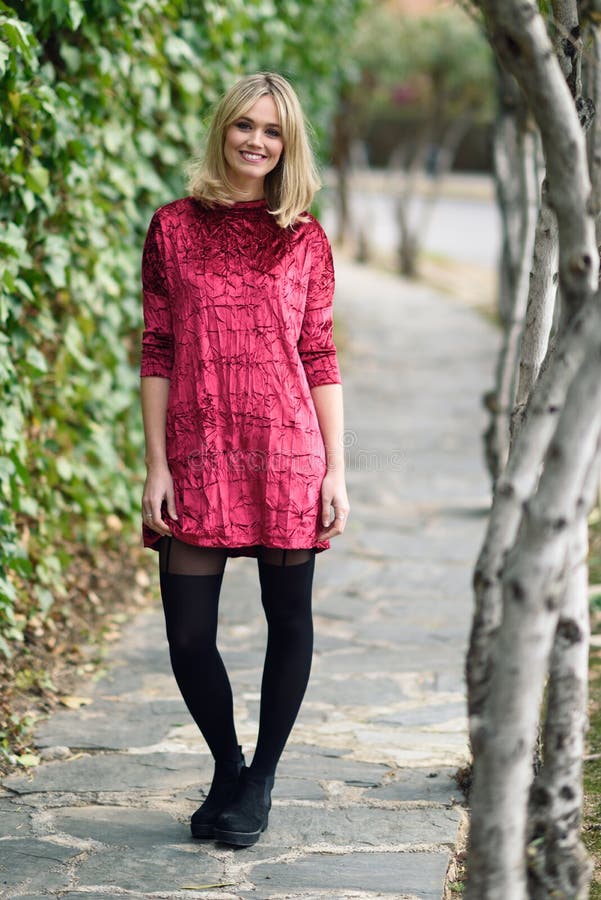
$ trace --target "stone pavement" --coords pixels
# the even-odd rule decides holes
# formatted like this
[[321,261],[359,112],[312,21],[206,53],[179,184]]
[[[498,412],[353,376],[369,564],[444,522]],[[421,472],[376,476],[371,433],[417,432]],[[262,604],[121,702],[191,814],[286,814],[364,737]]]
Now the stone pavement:
[[[29,774],[6,777],[1,792],[0,897],[105,900],[109,898],[309,898],[319,900],[384,897],[441,900],[446,871],[465,813],[453,773],[467,758],[463,663],[471,606],[470,578],[490,497],[482,463],[481,436],[485,421],[479,396],[490,386],[497,335],[490,325],[457,302],[391,276],[339,261],[336,312],[346,348],[342,361],[345,391],[348,486],[351,510],[345,536],[334,539],[331,550],[317,556],[315,579],[316,646],[311,685],[279,770],[269,828],[255,847],[241,851],[190,839],[187,821],[211,779],[210,758],[181,700],[170,671],[160,606],[140,614],[125,628],[102,678],[78,690],[92,702],[78,710],[59,711],[37,727],[36,742],[46,760]],[[240,737],[249,760],[257,729],[260,670],[265,639],[255,560],[229,559],[223,584],[221,646],[233,680]]]

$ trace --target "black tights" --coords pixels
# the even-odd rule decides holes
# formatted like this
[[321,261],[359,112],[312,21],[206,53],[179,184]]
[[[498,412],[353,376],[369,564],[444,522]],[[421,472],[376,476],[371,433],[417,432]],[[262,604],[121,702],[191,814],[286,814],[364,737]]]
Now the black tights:
[[[228,675],[216,645],[219,596],[227,558],[226,553],[218,548],[196,547],[166,536],[160,543],[160,583],[172,669],[186,705],[204,737],[215,760],[224,761],[238,759],[238,742],[234,722],[232,693]],[[259,775],[273,775],[296,718],[308,683],[313,649],[313,628],[311,602],[315,550],[286,550],[258,547],[258,567],[262,601],[268,625],[268,640],[262,680],[259,730],[256,748],[251,768]]]

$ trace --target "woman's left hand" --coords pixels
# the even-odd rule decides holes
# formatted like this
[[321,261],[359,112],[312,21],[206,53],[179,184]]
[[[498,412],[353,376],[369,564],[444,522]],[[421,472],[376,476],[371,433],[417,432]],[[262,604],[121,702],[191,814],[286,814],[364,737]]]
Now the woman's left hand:
[[[321,511],[323,530],[318,536],[319,541],[327,540],[344,532],[348,515],[350,508],[346,490],[344,472],[337,470],[329,470],[324,477],[321,488]],[[331,523],[330,519],[330,507],[334,508],[335,518]]]

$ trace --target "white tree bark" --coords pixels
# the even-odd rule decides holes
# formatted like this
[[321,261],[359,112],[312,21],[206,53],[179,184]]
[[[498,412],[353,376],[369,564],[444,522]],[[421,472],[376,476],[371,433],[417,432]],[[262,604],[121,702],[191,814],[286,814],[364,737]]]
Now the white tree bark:
[[596,309],[590,303],[583,318],[577,317],[576,328],[568,328],[571,319],[591,295],[598,281],[598,259],[594,238],[594,225],[588,210],[590,183],[587,172],[585,139],[574,104],[546,31],[545,25],[532,0],[478,0],[484,13],[490,39],[500,58],[515,76],[528,99],[539,126],[547,165],[549,200],[556,213],[560,243],[559,264],[559,281],[567,314],[562,320],[563,330],[568,332],[554,353],[551,371],[543,371],[507,465],[498,482],[484,543],[474,573],[476,605],[467,664],[470,715],[474,729],[486,692],[490,667],[490,642],[501,620],[500,581],[504,556],[513,543],[519,524],[522,505],[532,493],[568,384],[584,353],[581,337],[598,324]]
[[[529,115],[523,94],[512,76],[497,64],[496,78],[498,107],[493,138],[493,158],[497,204],[500,212],[502,241],[499,274],[499,296],[498,309],[503,326],[507,327],[510,316],[517,285],[528,270],[530,263],[526,241],[528,231],[527,218],[529,214],[526,173],[528,165],[525,161],[525,143],[531,146],[535,127]],[[526,141],[526,134],[530,134],[530,141]]]
[[515,375],[520,349],[520,342],[528,296],[528,278],[532,256],[539,195],[536,153],[537,137],[523,98],[512,76],[499,67],[497,82],[499,110],[494,139],[495,179],[498,203],[501,214],[503,240],[500,270],[499,312],[503,326],[503,340],[496,367],[494,391],[486,398],[491,420],[484,435],[485,457],[494,484],[506,463],[510,445],[510,418],[515,400]]
[[537,379],[548,348],[554,313],[558,279],[558,233],[556,217],[548,202],[546,184],[542,183],[541,202],[536,228],[532,266],[524,327],[521,340],[518,381],[514,407],[511,416],[511,444],[513,444],[522,421],[528,400]]
[[[587,723],[589,633],[588,568],[588,524],[584,515],[574,531],[574,537],[568,549],[569,571],[552,653],[546,703],[543,742],[543,767],[534,780],[530,804],[528,864],[531,900],[546,900],[553,896],[586,900],[592,867],[580,838],[584,745]],[[592,481],[585,489],[586,497],[593,497],[599,480],[598,458],[594,460],[593,470],[586,477]]]
[[528,414],[518,434],[506,468],[498,480],[483,543],[474,572],[475,610],[472,625],[467,663],[468,702],[472,735],[479,729],[479,719],[487,693],[491,667],[491,646],[501,622],[502,612],[501,578],[505,558],[516,538],[524,505],[535,490],[542,464],[564,404],[569,384],[601,328],[601,310],[598,298],[592,297],[557,342],[551,363],[542,372],[529,401]]
[[590,351],[572,382],[545,463],[536,494],[526,504],[517,541],[509,553],[503,570],[503,617],[495,644],[491,679],[481,722],[473,736],[474,762],[471,808],[470,849],[466,900],[526,900],[527,799],[533,777],[532,758],[536,744],[541,701],[555,633],[559,621],[562,590],[568,574],[566,568],[573,531],[581,526],[593,501],[591,471],[600,464],[601,420],[601,346]]
[[[588,141],[588,153],[589,171],[592,185],[591,204],[595,217],[596,227],[597,245],[601,244],[601,28],[597,19],[585,23],[585,36],[587,47],[587,53],[584,58],[583,75],[586,86],[586,92],[597,111],[587,135]],[[601,0],[599,0],[599,13],[601,13]]]
[[[531,793],[528,830],[530,837],[528,852],[529,891],[532,900],[544,900],[554,895],[586,900],[592,866],[580,837],[583,790],[582,782],[584,746],[587,723],[589,630],[588,587],[588,522],[583,517],[568,548],[568,575],[552,651],[543,730],[543,766],[537,774]],[[566,80],[575,99],[577,109],[587,109],[587,103],[582,98],[581,59],[582,47],[576,0],[554,0],[555,49]],[[596,489],[599,473],[596,462],[588,477],[593,480],[592,491]],[[585,493],[592,495],[589,486]]]
[[490,39],[501,60],[517,79],[527,98],[540,130],[547,166],[549,201],[557,216],[560,242],[559,269],[563,299],[571,315],[597,287],[598,265],[593,224],[590,216],[584,215],[590,197],[591,187],[587,172],[585,139],[575,111],[573,99],[555,55],[543,21],[533,0],[477,0],[484,14]]

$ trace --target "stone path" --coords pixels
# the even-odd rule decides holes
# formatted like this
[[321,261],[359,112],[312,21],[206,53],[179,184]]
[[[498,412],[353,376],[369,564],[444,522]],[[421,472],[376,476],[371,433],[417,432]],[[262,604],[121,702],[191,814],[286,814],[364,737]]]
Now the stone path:
[[[482,534],[489,493],[481,459],[482,393],[490,385],[497,335],[491,326],[453,300],[388,276],[339,261],[336,309],[347,346],[342,362],[345,386],[348,487],[352,510],[345,535],[317,558],[315,582],[316,648],[312,679],[302,711],[280,766],[269,829],[255,847],[237,851],[189,838],[188,821],[211,777],[211,762],[178,694],[170,669],[159,606],[143,613],[126,627],[102,679],[79,688],[92,701],[78,711],[59,711],[38,727],[36,741],[46,761],[29,774],[7,777],[0,792],[0,897],[102,900],[108,898],[311,898],[317,900],[385,897],[441,900],[449,859],[465,814],[452,773],[466,760],[463,663],[471,606],[471,570]],[[257,729],[260,669],[265,638],[254,559],[229,559],[223,586],[221,643],[234,685],[240,736],[249,759]]]

